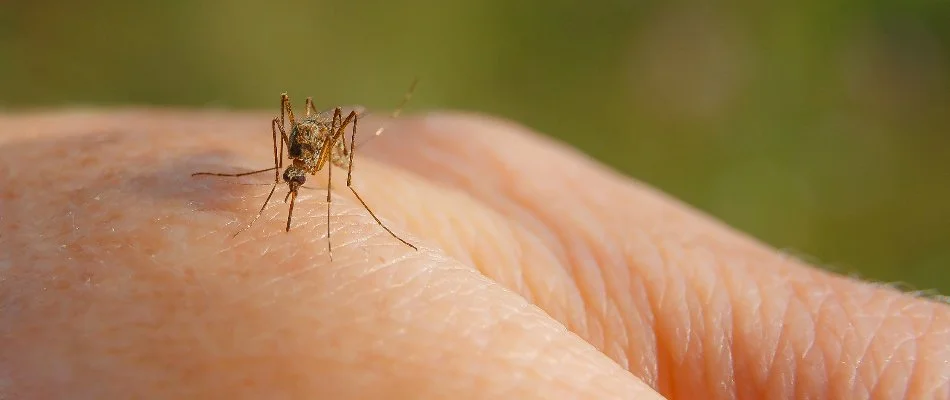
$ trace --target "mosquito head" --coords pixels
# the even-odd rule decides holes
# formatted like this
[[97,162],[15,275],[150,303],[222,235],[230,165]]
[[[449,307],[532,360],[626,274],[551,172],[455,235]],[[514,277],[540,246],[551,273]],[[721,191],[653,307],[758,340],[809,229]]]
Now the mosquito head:
[[284,171],[283,175],[283,179],[288,185],[290,192],[296,192],[298,188],[306,183],[306,171],[303,170],[293,165],[291,165]]

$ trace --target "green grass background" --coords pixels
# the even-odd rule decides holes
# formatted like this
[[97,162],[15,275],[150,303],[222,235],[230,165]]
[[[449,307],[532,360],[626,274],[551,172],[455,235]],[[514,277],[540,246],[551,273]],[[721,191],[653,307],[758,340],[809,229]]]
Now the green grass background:
[[409,111],[442,108],[474,110],[510,118],[566,141],[626,173],[658,187],[778,247],[842,273],[950,293],[950,2],[933,0],[752,2],[654,1],[454,0],[266,2],[209,0],[148,2],[39,0],[0,2],[0,106],[10,109],[44,106],[149,104],[197,107],[276,108],[282,90],[298,98],[313,94],[319,106],[356,103],[387,110],[396,104],[414,76],[422,79]]

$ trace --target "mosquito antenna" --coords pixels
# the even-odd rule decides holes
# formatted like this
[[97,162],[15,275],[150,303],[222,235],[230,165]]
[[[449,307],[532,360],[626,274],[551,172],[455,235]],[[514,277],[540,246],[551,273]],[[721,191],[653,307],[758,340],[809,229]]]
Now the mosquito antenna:
[[[398,118],[402,111],[405,106],[412,97],[416,86],[419,80],[418,78],[414,78],[409,88],[405,94],[402,100],[391,115],[390,119]],[[386,128],[386,126],[384,125],[377,129],[373,137],[381,135]]]

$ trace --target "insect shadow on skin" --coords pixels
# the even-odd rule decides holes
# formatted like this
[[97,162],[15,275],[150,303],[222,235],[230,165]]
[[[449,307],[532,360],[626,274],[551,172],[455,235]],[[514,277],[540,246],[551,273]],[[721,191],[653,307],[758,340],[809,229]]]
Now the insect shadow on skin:
[[[192,176],[204,175],[230,177],[239,177],[274,171],[274,180],[269,193],[259,211],[252,220],[232,236],[236,236],[252,226],[262,214],[281,181],[287,184],[288,190],[283,202],[290,201],[285,230],[289,232],[291,228],[292,217],[298,190],[306,183],[307,175],[315,175],[327,166],[327,241],[329,257],[332,261],[332,250],[330,221],[332,166],[347,169],[347,186],[380,227],[402,243],[416,250],[418,248],[396,234],[380,220],[352,185],[352,174],[358,120],[363,116],[354,109],[343,118],[342,107],[338,106],[331,111],[317,111],[311,97],[306,97],[306,112],[303,118],[298,120],[294,115],[293,108],[287,93],[281,93],[280,115],[272,120],[272,131],[274,167],[241,173],[194,172]],[[418,80],[414,80],[402,101],[392,114],[392,118],[398,117],[405,105],[410,99]],[[350,146],[346,145],[345,130],[352,123]],[[290,164],[285,170],[283,166],[285,145]],[[373,136],[378,136],[384,131],[385,127],[380,127]],[[289,119],[289,135],[286,123]]]

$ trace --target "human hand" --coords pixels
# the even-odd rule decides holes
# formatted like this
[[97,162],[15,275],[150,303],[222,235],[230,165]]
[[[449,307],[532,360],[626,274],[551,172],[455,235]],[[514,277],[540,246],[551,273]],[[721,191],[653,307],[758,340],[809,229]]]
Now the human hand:
[[272,161],[268,115],[217,112],[133,111],[0,115],[0,399],[187,398],[659,398],[654,389],[670,398],[950,398],[950,310],[948,306],[823,272],[774,251],[658,193],[614,173],[560,145],[511,125],[480,117],[437,114],[398,121],[384,135],[357,150],[354,183],[374,211],[420,250],[415,252],[381,230],[344,188],[345,173],[334,173],[333,262],[327,258],[323,191],[301,191],[290,233],[283,230],[286,207],[277,200],[247,232],[231,237],[257,210],[270,187],[240,185],[236,182],[268,183],[272,176],[241,180],[188,176],[199,170],[235,171],[267,168]]

